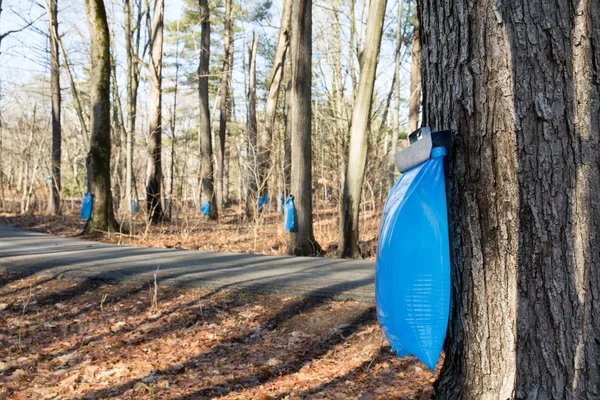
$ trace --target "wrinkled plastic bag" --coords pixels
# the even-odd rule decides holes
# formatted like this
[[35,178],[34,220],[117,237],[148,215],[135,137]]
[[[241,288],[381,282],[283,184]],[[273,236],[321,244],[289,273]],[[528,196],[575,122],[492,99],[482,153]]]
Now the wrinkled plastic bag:
[[376,300],[379,323],[388,341],[399,357],[414,354],[433,371],[443,346],[448,322],[450,298],[450,262],[447,212],[443,160],[446,150],[442,147],[433,149],[429,160],[405,172],[394,185],[385,203],[379,237],[376,272]]
[[284,231],[295,231],[295,213],[294,198],[290,195],[288,199],[285,204],[284,213]]
[[93,195],[89,193],[86,192],[83,197],[81,211],[80,215],[82,219],[88,220],[91,218],[93,201]]
[[209,201],[205,201],[201,203],[201,213],[208,216],[210,213],[210,203]]

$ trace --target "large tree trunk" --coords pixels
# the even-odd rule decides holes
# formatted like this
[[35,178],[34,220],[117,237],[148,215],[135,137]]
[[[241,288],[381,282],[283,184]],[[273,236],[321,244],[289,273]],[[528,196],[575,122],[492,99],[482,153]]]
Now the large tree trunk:
[[200,122],[199,127],[201,162],[201,202],[208,201],[210,205],[209,219],[217,220],[218,214],[214,184],[214,170],[210,119],[208,78],[209,74],[210,48],[210,20],[209,15],[208,0],[199,0],[201,27],[201,45],[198,72],[199,78],[199,102]]
[[[419,24],[418,19],[415,18],[411,51],[410,89],[409,108],[409,133],[417,129],[421,100],[421,49],[419,31]],[[416,17],[418,18],[418,11],[414,11],[417,15]]]
[[455,144],[448,171],[448,190],[452,269],[452,308],[445,349],[446,359],[434,391],[440,399],[591,399],[600,397],[600,216],[600,160],[598,150],[600,103],[599,63],[600,33],[600,3],[592,0],[482,1],[475,7],[465,0],[419,1],[422,53],[423,93],[423,124],[435,129],[455,129]]
[[290,232],[290,238],[288,246],[288,253],[298,255],[316,255],[322,250],[314,238],[312,218],[312,151],[311,142],[312,124],[311,95],[312,73],[312,0],[297,0],[293,2],[291,21],[292,36],[291,41],[291,64],[292,70],[291,93],[291,193],[295,198],[296,220],[296,227],[295,232]]
[[164,0],[156,0],[154,6],[151,30],[149,32],[149,45],[150,49],[149,66],[150,79],[149,110],[150,110],[148,151],[149,159],[149,173],[146,191],[146,201],[148,216],[154,224],[162,220],[164,215],[161,200],[161,195],[163,178],[162,165],[162,59],[163,37]]
[[291,63],[291,57],[287,57],[285,63],[284,77],[286,77],[285,92],[284,118],[283,161],[283,175],[284,191],[283,195],[286,200],[289,195],[291,190],[291,112],[291,94],[292,90]]
[[248,105],[248,114],[246,131],[248,139],[248,187],[246,207],[246,213],[247,217],[252,218],[257,214],[257,195],[263,183],[260,179],[259,164],[259,160],[260,156],[257,144],[257,138],[258,134],[257,129],[256,102],[256,60],[258,45],[258,35],[254,34],[252,42],[248,47],[249,65],[249,76]]
[[361,258],[358,240],[359,226],[359,209],[366,162],[367,142],[367,133],[371,111],[371,104],[383,27],[386,4],[386,0],[375,0],[370,3],[364,50],[361,57],[359,82],[354,107],[350,137],[349,155],[340,216],[340,252],[342,257]]
[[91,50],[91,57],[92,63],[90,75],[90,99],[92,111],[90,121],[91,132],[90,143],[90,148],[87,158],[88,190],[93,196],[93,203],[92,214],[84,229],[84,233],[108,232],[117,230],[117,226],[114,216],[110,179],[111,139],[110,108],[110,52],[109,43],[110,39],[106,13],[103,0],[86,0],[87,15],[90,28]]
[[62,139],[61,130],[61,103],[60,80],[59,48],[58,41],[57,0],[49,0],[49,11],[48,9],[49,21],[50,53],[51,85],[52,119],[52,151],[51,174],[48,207],[47,212],[52,215],[58,215],[61,210],[60,203],[61,181],[61,143]]
[[281,22],[277,45],[273,61],[273,65],[270,75],[270,84],[265,107],[265,113],[264,132],[259,151],[260,162],[259,171],[260,175],[259,180],[261,183],[260,194],[264,196],[268,190],[267,180],[271,166],[271,154],[273,147],[273,133],[280,88],[284,72],[287,53],[290,37],[290,21],[292,4],[292,0],[284,0]]
[[230,52],[232,32],[231,14],[232,10],[232,0],[225,0],[224,29],[223,37],[224,43],[223,65],[221,73],[220,92],[220,108],[219,131],[218,140],[216,140],[216,185],[217,207],[221,213],[225,203],[223,180],[224,177],[225,149],[228,113],[227,98],[229,87],[229,77],[231,74],[231,61]]

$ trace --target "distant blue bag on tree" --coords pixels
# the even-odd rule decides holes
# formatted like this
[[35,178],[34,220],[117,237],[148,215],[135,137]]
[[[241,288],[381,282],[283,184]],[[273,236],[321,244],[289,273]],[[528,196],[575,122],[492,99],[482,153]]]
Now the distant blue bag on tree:
[[285,210],[285,198],[282,192],[280,195],[280,210],[283,214]]
[[81,214],[80,214],[82,219],[88,220],[91,218],[93,201],[93,195],[89,193],[85,192],[82,203]]
[[131,203],[131,212],[134,213],[137,211],[137,205],[135,200],[132,200]]
[[201,203],[201,213],[204,215],[209,215],[210,213],[210,203],[209,201],[205,201]]
[[262,212],[264,207],[264,197],[262,196],[258,196],[257,201],[257,209]]
[[284,213],[284,229],[287,233],[287,231],[294,231],[296,227],[295,222],[295,208],[293,198],[291,194],[285,204]]
[[450,259],[446,196],[443,161],[446,154],[445,146],[432,148],[431,137],[427,155],[419,154],[424,146],[418,145],[402,159],[396,158],[397,166],[403,162],[414,166],[404,172],[391,190],[384,207],[378,243],[376,271],[376,299],[378,320],[386,338],[399,357],[414,354],[433,371],[442,349],[447,329],[450,304]]

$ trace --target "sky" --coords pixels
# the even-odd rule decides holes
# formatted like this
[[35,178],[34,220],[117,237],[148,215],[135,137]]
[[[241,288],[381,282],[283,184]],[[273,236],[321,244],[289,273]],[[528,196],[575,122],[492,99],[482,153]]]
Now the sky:
[[[21,28],[29,22],[35,21],[29,29],[8,36],[2,43],[0,50],[0,90],[2,94],[1,107],[6,107],[19,101],[20,97],[32,91],[48,93],[48,80],[41,77],[49,75],[46,32],[47,28],[47,15],[42,0],[3,0],[3,11],[0,17],[0,33]],[[58,0],[59,8],[59,32],[62,36],[69,58],[69,62],[75,66],[74,71],[77,76],[81,76],[88,63],[88,28],[83,0]],[[237,111],[243,119],[244,75],[242,65],[246,56],[245,47],[252,32],[262,35],[269,35],[276,41],[283,0],[272,0],[271,18],[259,24],[239,20],[235,23],[245,31],[236,35],[233,86],[235,92]],[[329,12],[324,0],[315,0],[313,4],[313,60],[315,68],[327,75],[327,66],[321,62],[327,51],[327,22],[324,15]],[[105,0],[107,11],[116,19],[115,40],[115,53],[118,60],[119,87],[124,88],[124,70],[125,60],[122,24],[122,1]],[[376,88],[381,98],[389,89],[393,73],[393,44],[391,40],[383,40],[382,45]],[[165,21],[175,21],[181,16],[184,6],[183,0],[165,0]],[[390,0],[385,24],[389,27],[395,24],[397,1]],[[404,98],[408,97],[408,77],[409,65],[406,61],[403,65],[402,94]],[[259,58],[257,70],[268,71],[271,65],[271,60]],[[165,85],[170,85],[169,79],[172,83],[172,72],[165,69]],[[405,120],[408,112],[405,106],[401,110],[401,120]],[[63,76],[61,84],[68,92],[68,80]],[[143,86],[141,100],[144,104]],[[245,0],[250,3],[260,0]],[[165,102],[169,102],[169,97],[165,96]],[[328,83],[325,78],[324,86]]]

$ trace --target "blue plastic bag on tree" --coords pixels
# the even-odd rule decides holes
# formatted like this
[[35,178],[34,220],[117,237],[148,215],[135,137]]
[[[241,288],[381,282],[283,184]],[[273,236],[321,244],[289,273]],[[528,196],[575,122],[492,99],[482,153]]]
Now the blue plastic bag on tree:
[[258,196],[257,201],[257,209],[262,212],[264,207],[264,197],[262,196]]
[[92,209],[93,201],[93,195],[89,193],[85,192],[82,203],[81,212],[81,218],[87,220],[91,218]]
[[285,198],[282,192],[280,195],[280,210],[283,214],[285,211]]
[[293,198],[291,194],[285,204],[284,213],[284,231],[295,231],[295,208]]
[[430,159],[406,171],[393,186],[384,207],[378,243],[376,274],[376,300],[379,323],[388,341],[399,357],[414,354],[433,371],[443,346],[448,322],[450,298],[450,263],[446,195],[444,176],[443,158],[446,154],[444,147],[432,148]]
[[131,212],[134,213],[137,211],[137,205],[135,200],[132,200],[131,203]]
[[210,203],[209,201],[205,201],[201,203],[201,213],[208,216],[210,213]]

